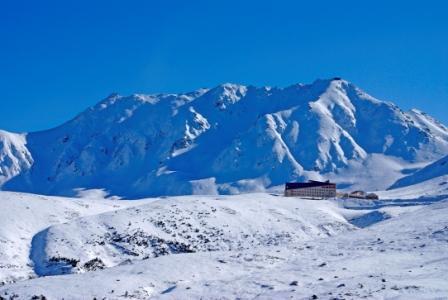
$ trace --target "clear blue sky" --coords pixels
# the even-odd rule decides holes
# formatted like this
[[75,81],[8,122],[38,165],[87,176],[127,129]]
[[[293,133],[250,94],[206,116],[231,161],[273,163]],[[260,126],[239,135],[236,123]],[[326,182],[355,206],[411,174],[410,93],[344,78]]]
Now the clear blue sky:
[[244,1],[196,0],[88,1],[6,0],[0,2],[0,128],[13,131],[30,131],[46,129],[60,124],[113,92],[120,94],[187,91],[228,82],[259,85],[283,86],[300,82],[308,83],[317,78],[340,76],[356,84],[378,98],[392,101],[405,109],[416,107],[428,112],[448,125],[448,5],[446,1],[343,1],[281,1]]

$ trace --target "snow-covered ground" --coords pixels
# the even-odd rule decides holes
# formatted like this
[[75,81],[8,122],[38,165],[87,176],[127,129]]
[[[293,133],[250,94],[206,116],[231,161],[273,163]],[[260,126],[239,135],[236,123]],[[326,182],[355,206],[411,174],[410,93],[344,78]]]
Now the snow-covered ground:
[[[404,111],[392,103],[378,100],[345,80],[335,78],[281,88],[260,87],[225,84],[184,94],[162,94],[121,96],[114,94],[62,125],[46,131],[26,133],[11,133],[0,130],[0,204],[0,299],[118,299],[122,298],[223,299],[360,299],[448,299],[448,128],[430,116],[418,110]],[[284,181],[333,180],[341,191],[365,190],[379,194],[381,200],[338,199],[319,201],[281,197]],[[17,191],[50,195],[79,197],[67,198],[24,194]],[[161,195],[166,197],[129,200]]]
[[319,237],[330,236],[354,229],[339,212],[339,208],[331,202],[323,201],[319,202],[308,200],[297,201],[297,199],[280,197],[264,194],[249,194],[230,197],[187,196],[176,198],[163,199],[149,204],[78,219],[68,223],[52,226],[35,238],[37,245],[30,253],[39,275],[50,275],[68,272],[82,272],[92,269],[92,262],[108,267],[125,263],[130,260],[141,260],[171,254],[213,251],[247,250],[256,247],[293,244]]
[[130,206],[138,205],[142,201],[122,201],[98,199],[81,199],[43,196],[30,194],[7,192],[0,192],[0,284],[20,279],[30,278],[35,276],[32,263],[29,257],[31,252],[31,246],[33,237],[50,226],[71,221],[81,217],[119,209]]
[[[318,223],[331,220],[341,224],[339,234],[313,234],[291,242],[257,246],[253,245],[239,249],[195,252],[126,261],[122,265],[92,272],[60,276],[52,276],[20,282],[0,288],[0,297],[16,296],[20,299],[29,299],[34,296],[44,295],[48,299],[116,299],[127,298],[146,299],[150,298],[183,299],[254,299],[357,299],[361,298],[378,299],[446,299],[448,292],[448,202],[441,202],[403,213],[395,217],[364,229],[351,230],[341,218],[340,209],[325,201],[308,201],[258,195],[247,195],[245,199],[171,199],[159,208],[167,208],[186,200],[188,206],[198,205],[205,209],[213,205],[219,211],[227,206],[228,222],[243,230],[242,225],[234,224],[235,216],[229,212],[233,209],[247,206],[236,204],[237,200],[252,205],[259,203],[262,207],[259,218],[252,219],[253,227],[272,229],[276,221],[267,222],[263,206],[272,205],[272,201],[278,201],[277,213],[267,214],[281,220],[279,226],[284,223],[286,228],[297,222],[299,229],[303,221]],[[96,224],[105,218],[95,217],[91,224]],[[134,209],[119,210],[129,216]],[[153,210],[157,211],[159,203],[152,203]],[[285,222],[293,216],[296,221]],[[296,200],[297,206],[287,202]],[[78,249],[81,255],[85,249]],[[296,206],[297,210],[287,210]],[[140,211],[144,215],[149,211]],[[174,217],[173,222],[180,222]],[[237,210],[236,215],[242,212]]]
[[[328,202],[311,202],[312,206],[304,202],[263,194],[253,194],[230,197],[189,196],[170,198],[157,198],[134,201],[82,198],[84,199],[50,197],[18,193],[0,192],[0,254],[0,278],[3,283],[43,275],[71,272],[80,272],[93,268],[85,264],[97,257],[106,266],[114,266],[129,260],[138,260],[173,253],[226,250],[242,250],[258,245],[272,245],[312,239],[316,237],[332,235],[353,228],[341,215],[337,206]],[[79,261],[75,267],[71,268],[72,261]]]
[[383,191],[375,191],[379,196],[380,200],[348,199],[340,199],[336,201],[346,208],[355,209],[380,209],[384,210],[385,208],[397,210],[401,210],[405,207],[410,207],[422,205],[428,205],[448,198],[448,175],[433,178],[414,185]]
[[421,169],[415,173],[411,175],[405,177],[401,179],[394,184],[392,188],[397,188],[409,186],[418,184],[428,180],[442,176],[446,176],[448,173],[448,156],[447,156]]
[[[41,196],[0,191],[0,277],[4,284],[0,289],[0,297],[7,299],[40,299],[44,296],[48,299],[120,299],[124,298],[145,299],[151,298],[182,299],[328,299],[446,299],[448,292],[448,202],[440,199],[443,195],[443,190],[439,195],[431,194],[435,203],[428,205],[416,202],[411,206],[387,205],[379,208],[357,205],[355,209],[343,208],[348,204],[340,200],[326,201],[306,200],[262,193],[230,196],[189,196],[156,198],[133,201],[102,199],[98,193],[83,193],[87,198],[79,199]],[[392,200],[412,192],[410,188],[381,193]]]

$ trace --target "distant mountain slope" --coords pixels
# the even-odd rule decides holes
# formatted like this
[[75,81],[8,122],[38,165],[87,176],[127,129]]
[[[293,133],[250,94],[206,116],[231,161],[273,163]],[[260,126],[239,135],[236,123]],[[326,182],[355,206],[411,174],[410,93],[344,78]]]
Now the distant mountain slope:
[[[281,184],[288,180],[326,177],[331,173],[338,179],[347,168],[355,163],[366,166],[356,174],[357,178],[364,177],[368,181],[377,174],[376,169],[387,169],[389,165],[367,163],[373,154],[383,155],[385,159],[375,161],[399,160],[401,164],[426,163],[436,160],[448,153],[448,128],[418,110],[404,112],[393,104],[375,99],[347,81],[334,79],[317,81],[309,85],[299,84],[284,88],[255,87],[230,84],[183,94],[136,95],[125,97],[114,94],[60,127],[46,131],[26,134],[26,148],[32,160],[21,159],[23,167],[5,175],[3,189],[57,195],[73,195],[73,188],[104,188],[113,194],[131,198],[159,195],[235,193],[260,190]],[[402,176],[399,168],[395,175],[385,181],[381,178],[381,188],[388,186]]]
[[418,184],[423,182],[429,180],[439,177],[448,175],[448,156],[447,156],[429,165],[413,174],[403,178],[399,180],[391,187],[392,189],[397,188]]
[[30,168],[33,163],[32,157],[26,146],[26,136],[24,135],[11,133],[4,131],[0,130],[0,186],[5,182],[11,178]]

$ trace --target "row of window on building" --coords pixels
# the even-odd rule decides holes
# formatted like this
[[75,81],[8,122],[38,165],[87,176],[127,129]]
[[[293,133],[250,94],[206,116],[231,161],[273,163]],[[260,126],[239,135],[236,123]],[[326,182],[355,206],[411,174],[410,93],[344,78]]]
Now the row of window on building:
[[367,193],[363,191],[356,191],[349,193],[337,193],[336,184],[332,183],[328,181],[324,182],[309,180],[311,181],[305,182],[301,182],[285,183],[285,197],[295,197],[318,198],[320,199],[325,198],[333,198],[337,197],[344,198],[355,198],[360,199],[379,200],[379,195],[372,193]]

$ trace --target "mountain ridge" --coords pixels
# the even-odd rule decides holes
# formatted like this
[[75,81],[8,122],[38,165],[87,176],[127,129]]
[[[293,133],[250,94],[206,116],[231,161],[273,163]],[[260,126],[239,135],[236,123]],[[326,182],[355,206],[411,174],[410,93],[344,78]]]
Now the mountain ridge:
[[[402,178],[392,185],[391,189],[399,188],[417,184],[436,178],[448,175],[448,156],[446,156],[441,159],[427,166],[408,176]],[[445,185],[446,183],[440,183]]]
[[[347,81],[337,78],[317,81],[307,85],[298,84],[283,88],[246,86],[228,83],[209,89],[201,89],[188,93],[120,96],[114,93],[69,121],[53,129],[25,134],[25,143],[18,144],[25,147],[31,159],[4,177],[2,189],[54,195],[71,195],[76,188],[104,189],[115,195],[134,197],[199,193],[237,193],[249,191],[261,191],[289,180],[301,180],[345,172],[351,162],[366,162],[371,154],[380,154],[388,158],[398,158],[407,164],[428,164],[448,153],[448,129],[433,118],[417,110],[405,112],[392,103],[378,100]],[[18,156],[19,163],[25,158]]]

